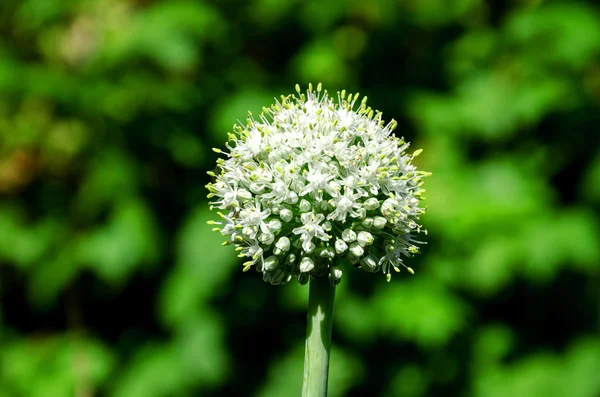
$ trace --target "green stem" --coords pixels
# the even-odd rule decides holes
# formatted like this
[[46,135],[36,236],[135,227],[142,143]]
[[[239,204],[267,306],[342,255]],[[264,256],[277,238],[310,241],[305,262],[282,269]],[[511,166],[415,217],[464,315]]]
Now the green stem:
[[335,287],[330,284],[327,276],[323,276],[316,278],[311,278],[309,285],[309,297],[307,323],[307,332],[305,350],[304,377],[303,380],[303,397],[325,397],[327,394],[327,389],[329,365],[329,359],[335,295]]

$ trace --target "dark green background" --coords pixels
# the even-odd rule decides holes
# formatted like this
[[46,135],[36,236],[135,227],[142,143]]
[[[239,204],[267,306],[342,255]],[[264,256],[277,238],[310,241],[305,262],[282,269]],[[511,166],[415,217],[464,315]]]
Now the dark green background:
[[330,1],[259,0],[244,2],[109,0],[1,0],[0,5],[0,397],[300,396],[307,287],[267,285],[256,272],[243,273],[232,247],[221,247],[221,236],[210,231],[205,185],[216,158],[210,147],[222,147],[234,122],[271,104],[273,97],[294,92],[294,83],[322,82],[330,92],[345,89],[369,96],[369,104],[400,123],[396,132],[426,151],[417,160],[420,168],[434,173],[426,182],[428,213],[422,220],[430,235],[422,256],[408,262],[417,275],[399,274],[386,284],[385,277],[347,268],[337,293],[330,386],[330,396],[597,397],[600,391],[600,8],[591,1],[374,0]]

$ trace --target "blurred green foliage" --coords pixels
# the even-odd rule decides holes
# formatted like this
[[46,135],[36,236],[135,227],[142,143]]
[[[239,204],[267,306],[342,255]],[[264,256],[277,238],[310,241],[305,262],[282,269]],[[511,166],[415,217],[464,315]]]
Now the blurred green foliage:
[[346,88],[370,96],[372,105],[399,121],[398,133],[425,150],[418,166],[433,172],[426,185],[429,210],[423,221],[430,231],[425,252],[411,264],[418,274],[393,278],[392,283],[348,268],[338,291],[330,384],[331,396],[364,396],[591,397],[600,395],[600,10],[592,1],[377,0],[340,2],[256,0],[241,2],[130,0],[2,0],[0,8],[0,397],[108,396],[123,397],[199,396],[299,396],[307,289],[298,286],[270,287],[255,274],[243,274],[237,257],[205,223],[210,217],[205,197],[206,171],[215,166],[211,146],[222,146],[233,123],[292,90],[294,83],[321,82],[331,91]]

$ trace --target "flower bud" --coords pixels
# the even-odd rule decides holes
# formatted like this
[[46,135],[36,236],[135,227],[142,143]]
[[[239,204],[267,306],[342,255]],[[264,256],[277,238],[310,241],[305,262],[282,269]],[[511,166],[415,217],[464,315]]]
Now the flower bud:
[[247,190],[242,188],[237,190],[237,196],[244,200],[245,201],[253,199],[252,198],[252,194]]
[[363,208],[358,208],[356,211],[358,214],[357,218],[360,219],[362,219],[366,217],[367,211]]
[[369,211],[377,209],[379,206],[379,202],[376,198],[372,197],[364,201],[363,206],[364,208]]
[[362,226],[366,228],[371,228],[373,224],[373,218],[369,217],[367,218],[365,218],[361,223]]
[[290,242],[289,238],[284,236],[284,237],[279,238],[275,246],[275,250],[279,250],[279,253],[275,253],[277,254],[289,251],[291,245]]
[[268,228],[273,232],[275,232],[281,230],[282,225],[281,222],[277,219],[273,219],[268,222]]
[[269,245],[273,243],[274,239],[274,235],[272,232],[268,231],[269,232],[264,232],[259,235],[258,240],[262,243],[266,245]]
[[303,257],[300,263],[300,271],[303,273],[307,273],[313,270],[314,268],[314,262],[311,258],[307,257]]
[[348,248],[348,246],[344,240],[338,238],[335,242],[335,249],[338,254],[341,254],[345,252]]
[[380,268],[376,259],[373,255],[368,255],[364,257],[363,257],[361,261],[360,262],[361,264],[361,268],[369,272],[377,272]]
[[286,258],[286,261],[288,265],[293,265],[296,261],[297,257],[294,253],[290,253]]
[[282,284],[282,282],[286,277],[286,273],[283,269],[279,268],[276,268],[276,269],[270,272],[263,272],[263,279],[273,285],[277,285]]
[[335,252],[333,248],[334,247],[324,247],[320,250],[319,255],[320,257],[324,258],[333,259],[335,256]]
[[286,200],[287,203],[292,204],[292,205],[297,203],[299,198],[298,197],[297,193],[293,192],[295,191],[290,191]]
[[357,236],[356,237],[356,233],[353,230],[349,229],[345,229],[342,233],[342,238],[345,242],[349,243],[355,241]]
[[373,228],[377,229],[378,230],[383,230],[385,227],[387,223],[387,221],[384,217],[378,216],[377,216],[373,218]]
[[264,260],[264,269],[267,271],[271,271],[275,269],[279,264],[279,259],[275,256],[270,256]]
[[249,184],[249,188],[252,192],[253,193],[258,194],[262,194],[265,188],[264,184],[263,183],[259,183],[253,182]]
[[298,281],[299,285],[303,285],[307,284],[310,278],[310,275],[307,273],[302,273],[298,275]]
[[300,239],[296,238],[297,239],[293,239],[292,244],[293,247],[297,248],[301,248],[302,246],[302,241]]
[[296,178],[295,178],[290,187],[293,191],[302,191],[304,188],[304,183]]
[[299,204],[299,208],[301,212],[309,212],[311,209],[311,205],[309,201],[305,199],[302,199]]
[[368,232],[364,231],[360,231],[362,232],[359,232],[357,238],[357,242],[363,247],[370,245],[374,242],[374,238],[372,234]]
[[282,208],[280,211],[280,218],[285,222],[290,222],[293,218],[293,213],[290,209],[286,208]]
[[362,256],[364,253],[364,249],[360,246],[358,242],[353,242],[355,243],[350,244],[349,249],[350,253],[356,257],[358,258]]
[[329,203],[325,200],[322,201],[318,203],[318,208],[323,212],[329,212],[330,208],[330,207]]
[[305,253],[310,253],[314,252],[316,248],[316,244],[311,242],[309,247],[308,250],[305,250]]
[[339,284],[341,280],[342,274],[342,270],[337,267],[332,267],[330,270],[329,277],[329,281],[332,286],[335,286]]

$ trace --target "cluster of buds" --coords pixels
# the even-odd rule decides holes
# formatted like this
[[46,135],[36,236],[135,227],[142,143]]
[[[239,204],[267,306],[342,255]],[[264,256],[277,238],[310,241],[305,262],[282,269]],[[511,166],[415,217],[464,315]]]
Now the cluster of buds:
[[295,277],[301,285],[312,277],[328,276],[332,284],[338,284],[343,273],[339,266],[342,258],[368,272],[384,272],[389,282],[392,269],[399,272],[402,267],[413,273],[401,260],[419,252],[414,234],[425,232],[418,222],[425,209],[419,206],[424,191],[422,178],[431,174],[416,169],[412,161],[422,150],[407,154],[408,143],[392,134],[398,124],[393,120],[386,124],[382,121],[382,114],[368,107],[366,96],[359,102],[359,94],[338,93],[336,103],[319,84],[315,91],[311,84],[305,94],[296,86],[297,95],[283,96],[269,108],[264,108],[257,120],[250,113],[245,125],[235,125],[226,145],[228,151],[213,149],[226,157],[217,159],[219,173],[209,172],[215,181],[207,185],[212,208],[219,208],[220,221],[209,221],[226,239],[224,245],[235,245],[240,257],[245,257],[244,271],[254,268],[262,273],[264,280],[272,284],[283,284]]

